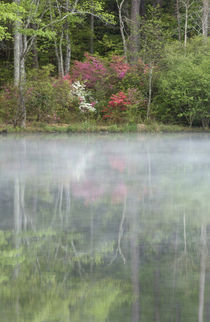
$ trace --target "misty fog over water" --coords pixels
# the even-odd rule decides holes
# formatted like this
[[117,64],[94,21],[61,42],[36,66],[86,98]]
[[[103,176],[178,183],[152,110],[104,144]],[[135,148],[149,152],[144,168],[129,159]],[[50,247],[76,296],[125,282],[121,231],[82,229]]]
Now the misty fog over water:
[[210,134],[106,135],[41,135],[9,135],[0,137],[0,321],[28,321],[131,322],[205,322],[210,321],[210,258],[209,254],[210,242]]

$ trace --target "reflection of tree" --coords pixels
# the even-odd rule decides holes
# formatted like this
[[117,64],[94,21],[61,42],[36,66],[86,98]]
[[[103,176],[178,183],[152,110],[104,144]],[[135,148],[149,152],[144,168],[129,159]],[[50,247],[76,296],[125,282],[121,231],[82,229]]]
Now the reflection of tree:
[[207,250],[206,229],[206,225],[204,224],[202,224],[201,229],[201,251],[200,268],[200,272],[199,299],[198,321],[199,322],[203,322],[204,311],[205,295],[206,274],[207,256]]
[[[203,154],[201,160],[195,152],[195,147],[192,139],[188,146],[180,139],[173,140],[166,137],[162,140],[142,136],[137,138],[129,138],[126,145],[122,139],[100,138],[103,143],[95,144],[89,137],[81,147],[76,138],[63,138],[61,146],[58,139],[27,142],[17,147],[18,153],[15,161],[11,150],[0,160],[0,200],[10,192],[13,196],[14,212],[11,206],[3,207],[2,218],[13,218],[14,234],[0,231],[0,297],[1,301],[0,308],[7,321],[9,309],[13,320],[23,321],[29,315],[31,321],[43,321],[55,319],[65,321],[149,321],[173,322],[178,321],[205,321],[208,317],[209,287],[207,283],[209,270],[207,246],[209,242],[209,217],[207,211],[209,204],[209,162]],[[3,178],[2,165],[8,169],[8,178]],[[77,174],[73,172],[77,163]]]
[[140,284],[139,280],[140,276],[140,257],[139,240],[138,242],[139,236],[139,205],[137,201],[136,195],[134,191],[132,191],[130,195],[129,202],[129,210],[130,220],[129,218],[130,226],[130,238],[131,266],[131,280],[133,292],[132,316],[132,322],[136,322],[140,321]]

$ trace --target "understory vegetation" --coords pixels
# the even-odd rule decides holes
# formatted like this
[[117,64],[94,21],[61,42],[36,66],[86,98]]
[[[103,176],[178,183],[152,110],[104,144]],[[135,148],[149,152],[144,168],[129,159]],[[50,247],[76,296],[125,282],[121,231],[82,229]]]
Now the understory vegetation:
[[[147,1],[142,1],[142,8],[139,0],[125,1],[117,1],[113,4],[107,0],[100,3],[94,0],[91,6],[84,1],[75,1],[66,1],[66,12],[62,12],[63,7],[61,2],[50,2],[52,7],[46,7],[49,16],[39,16],[46,4],[43,0],[43,8],[38,6],[30,8],[23,2],[10,4],[6,1],[1,4],[3,12],[0,16],[2,27],[0,31],[0,41],[2,52],[0,70],[0,124],[17,127],[23,127],[34,122],[48,124],[71,124],[91,122],[104,126],[115,124],[122,125],[157,123],[208,128],[210,117],[210,42],[204,21],[206,6],[205,1],[198,1],[199,5],[195,5],[193,1]],[[125,15],[129,16],[129,11],[132,19],[129,23]],[[140,12],[133,13],[136,4]],[[80,32],[76,28],[83,26]],[[104,24],[109,24],[106,31]],[[27,19],[27,13],[32,14]]]

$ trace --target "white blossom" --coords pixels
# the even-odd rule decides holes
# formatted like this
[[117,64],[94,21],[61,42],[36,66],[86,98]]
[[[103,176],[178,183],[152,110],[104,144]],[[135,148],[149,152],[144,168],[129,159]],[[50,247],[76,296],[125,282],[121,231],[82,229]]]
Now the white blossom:
[[72,84],[73,89],[72,90],[72,94],[78,97],[80,101],[79,109],[83,112],[88,111],[93,112],[97,111],[96,110],[92,104],[87,101],[89,99],[87,98],[92,99],[89,92],[86,89],[85,84],[83,84],[78,81],[77,81]]

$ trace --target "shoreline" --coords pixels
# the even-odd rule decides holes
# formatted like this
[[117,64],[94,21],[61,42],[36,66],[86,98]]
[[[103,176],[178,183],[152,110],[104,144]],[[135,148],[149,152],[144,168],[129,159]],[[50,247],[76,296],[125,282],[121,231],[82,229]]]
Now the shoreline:
[[206,133],[210,132],[210,129],[204,129],[201,127],[194,127],[190,128],[185,126],[165,124],[154,123],[146,124],[143,123],[139,124],[113,124],[105,125],[99,124],[92,122],[86,122],[67,124],[56,124],[40,123],[28,123],[26,128],[15,127],[11,125],[0,124],[0,134],[19,133],[170,133],[189,132]]

